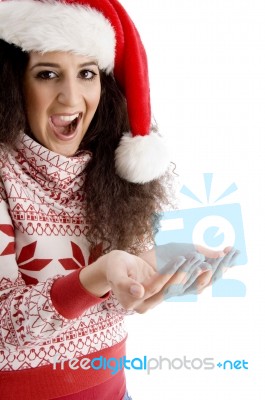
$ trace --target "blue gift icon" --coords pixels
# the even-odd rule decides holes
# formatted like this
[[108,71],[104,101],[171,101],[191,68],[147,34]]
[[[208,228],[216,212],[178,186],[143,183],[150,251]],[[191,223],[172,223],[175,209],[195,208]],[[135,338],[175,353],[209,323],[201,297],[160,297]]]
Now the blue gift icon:
[[[213,205],[209,205],[209,201],[213,174],[208,173],[203,175],[204,179],[207,198],[207,204],[204,206],[203,202],[195,196],[195,194],[185,186],[181,189],[182,193],[200,203],[199,207],[180,210],[176,210],[164,212],[161,217],[160,228],[155,236],[155,242],[157,246],[164,245],[170,243],[190,243],[196,245],[200,245],[215,250],[222,250],[229,246],[236,248],[240,253],[237,257],[234,265],[245,265],[247,262],[247,256],[242,217],[240,204],[236,203],[216,205],[215,203],[237,190],[235,183],[231,184],[213,203]],[[245,286],[241,281],[229,279],[222,279],[213,284],[212,293],[214,297],[244,297],[246,292]],[[196,301],[196,296],[185,296],[183,298],[177,297],[166,301]]]
[[172,242],[179,243],[192,243],[216,250],[223,249],[228,246],[232,246],[239,250],[240,254],[237,258],[236,265],[243,265],[247,263],[247,257],[244,234],[242,217],[240,204],[228,204],[195,208],[180,210],[170,211],[163,213],[161,223],[161,228],[155,237],[156,244],[160,245]]

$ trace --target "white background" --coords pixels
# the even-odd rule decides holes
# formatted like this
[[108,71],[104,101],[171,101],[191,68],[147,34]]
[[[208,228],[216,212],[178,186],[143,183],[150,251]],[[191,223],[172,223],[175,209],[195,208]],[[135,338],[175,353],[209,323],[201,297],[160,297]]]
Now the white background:
[[[215,399],[260,400],[265,398],[264,365],[265,352],[264,305],[265,279],[264,268],[265,264],[264,159],[265,139],[265,2],[261,0],[137,0],[121,0],[140,32],[148,54],[153,111],[162,133],[171,144],[172,156],[182,183],[189,187],[199,197],[204,199],[203,173],[212,172],[215,198],[235,181],[238,190],[225,199],[224,203],[240,203],[242,212],[248,256],[248,265],[234,267],[225,277],[241,280],[245,285],[248,293],[242,298],[220,298],[212,297],[211,289],[207,289],[195,303],[165,303],[146,314],[126,318],[129,332],[128,346],[128,357],[155,357],[182,358],[185,354],[189,359],[211,357],[217,362],[227,359],[248,361],[249,369],[229,370],[186,370],[157,370],[148,375],[142,371],[127,371],[128,387],[133,400]],[[183,196],[181,207],[198,207]]]

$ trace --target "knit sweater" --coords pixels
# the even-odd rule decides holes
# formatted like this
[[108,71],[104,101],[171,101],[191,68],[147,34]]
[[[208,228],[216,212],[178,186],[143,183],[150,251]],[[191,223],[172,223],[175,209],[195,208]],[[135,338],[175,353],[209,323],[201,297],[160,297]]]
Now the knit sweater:
[[84,289],[79,280],[79,271],[91,262],[91,253],[86,235],[87,227],[85,219],[84,196],[82,189],[84,181],[84,169],[91,156],[88,152],[81,152],[73,157],[65,157],[48,150],[21,132],[14,150],[7,151],[4,146],[0,147],[0,338],[0,387],[1,399],[35,399],[42,400],[61,396],[102,383],[112,376],[108,369],[95,370],[71,369],[67,363],[59,364],[60,360],[65,360],[100,357],[122,357],[125,353],[124,345],[126,336],[123,323],[125,311],[111,292],[102,298],[98,298]]

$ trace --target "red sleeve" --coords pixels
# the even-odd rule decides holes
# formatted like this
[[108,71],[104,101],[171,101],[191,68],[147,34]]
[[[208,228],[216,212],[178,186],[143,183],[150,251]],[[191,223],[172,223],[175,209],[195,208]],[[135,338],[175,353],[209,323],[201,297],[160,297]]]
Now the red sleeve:
[[73,272],[66,276],[58,278],[53,284],[50,293],[52,302],[57,311],[64,317],[68,319],[73,319],[77,318],[83,314],[89,308],[95,305],[104,301],[108,298],[110,294],[109,292],[100,298],[92,294],[85,289],[82,285],[79,279],[79,276],[81,269]]

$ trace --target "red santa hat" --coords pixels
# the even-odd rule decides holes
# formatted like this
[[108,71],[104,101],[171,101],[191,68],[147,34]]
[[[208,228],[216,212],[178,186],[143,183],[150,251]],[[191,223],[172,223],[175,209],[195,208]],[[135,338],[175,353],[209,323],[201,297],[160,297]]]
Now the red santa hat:
[[117,174],[126,180],[136,183],[144,183],[160,177],[166,170],[169,164],[169,157],[167,149],[163,140],[159,134],[151,131],[151,114],[148,69],[146,53],[138,32],[128,14],[117,0],[22,0],[5,0],[0,3],[0,38],[9,43],[15,44],[27,52],[34,51],[42,52],[59,51],[67,51],[79,54],[92,56],[96,58],[100,69],[108,73],[113,73],[126,98],[130,125],[130,132],[124,133],[115,154],[115,160]]

